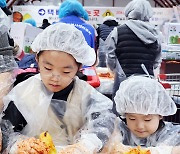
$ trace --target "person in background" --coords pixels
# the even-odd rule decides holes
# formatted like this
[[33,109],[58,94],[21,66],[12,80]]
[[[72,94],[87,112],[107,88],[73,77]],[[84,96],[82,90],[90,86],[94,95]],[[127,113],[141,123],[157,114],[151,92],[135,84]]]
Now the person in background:
[[35,27],[37,26],[36,23],[37,22],[33,19],[32,18],[24,20],[24,23],[27,23]]
[[22,22],[23,18],[23,15],[19,12],[15,11],[14,13],[13,11],[13,22]]
[[180,125],[173,125],[173,123],[164,121],[162,116],[168,116],[172,115],[176,113],[177,109],[176,105],[164,88],[157,80],[153,79],[143,76],[133,76],[122,82],[118,90],[114,99],[116,104],[117,110],[122,120],[119,119],[117,126],[118,130],[117,134],[114,134],[114,140],[120,132],[120,140],[115,143],[120,145],[117,151],[120,147],[123,149],[121,144],[132,146],[138,146],[147,147],[151,150],[152,154],[157,154],[155,153],[162,154],[162,153],[169,154],[179,154],[180,148]]
[[149,74],[154,76],[154,69],[160,66],[161,62],[161,43],[159,37],[160,37],[159,32],[154,25],[150,24],[149,20],[153,16],[153,12],[152,8],[150,4],[147,0],[132,0],[125,8],[125,16],[127,17],[127,21],[122,25],[114,28],[114,29],[107,39],[106,42],[106,47],[108,51],[107,58],[107,65],[115,74],[114,90],[113,95],[114,96],[119,87],[120,83],[126,78],[134,74]]
[[103,24],[102,24],[95,30],[97,31],[96,44],[98,51],[98,56],[99,60],[98,65],[100,67],[106,67],[106,56],[107,52],[106,54],[105,41],[106,39],[110,33],[114,28],[114,27],[118,26],[118,23],[115,17],[111,16],[107,16],[103,18]]
[[80,2],[77,1],[79,0],[65,0],[60,6],[59,10],[59,14],[60,22],[66,23],[74,25],[77,29],[81,30],[89,46],[95,49],[95,31],[94,27],[87,23],[85,22],[88,20],[89,20],[88,14]]
[[[10,19],[7,17],[12,14],[10,10],[8,9],[6,5],[7,5],[6,2],[6,0],[0,0],[0,9],[1,7],[0,14],[0,25],[3,25],[7,27],[7,32],[10,28]],[[14,41],[9,35],[9,31],[8,34],[8,38],[10,46],[14,46]]]
[[3,107],[3,103],[2,100],[4,96],[8,93],[15,80],[15,75],[13,71],[16,68],[18,68],[18,66],[16,62],[15,61],[13,53],[13,47],[9,45],[8,34],[7,27],[3,25],[0,25],[0,112],[1,112]]
[[11,12],[7,7],[7,5],[6,0],[0,0],[0,6],[1,8],[7,16],[13,14]]
[[[0,112],[1,114],[4,106],[3,103],[3,99],[11,89],[13,84],[15,80],[15,74],[14,70],[18,67],[15,61],[13,54],[13,47],[9,45],[8,34],[8,30],[6,26],[2,24],[4,22],[0,22]],[[2,139],[1,128],[0,130],[0,150],[1,152],[2,144]],[[0,9],[0,13],[1,13],[2,10]],[[2,18],[1,18],[0,19],[2,21],[3,21]],[[2,17],[2,14],[0,16],[0,17]]]
[[0,0],[0,8],[1,6],[0,11],[0,25],[4,27],[2,28],[5,28],[8,36],[8,41],[10,42],[8,42],[11,47],[13,47],[13,54],[16,59],[17,56],[18,58],[21,52],[19,49],[19,45],[15,42],[14,43],[14,39],[10,36],[9,32],[11,24],[10,20],[11,19],[7,16],[12,14],[8,12],[10,11],[7,11],[7,7],[6,9],[2,9],[6,6],[6,1]]
[[44,29],[50,25],[51,25],[48,21],[48,19],[43,19],[43,22],[41,27],[38,28]]
[[[1,122],[1,127],[6,128],[7,124],[9,129],[3,129],[2,133],[5,139],[3,147],[5,148],[5,144],[11,145],[7,140],[11,141],[18,136],[12,136],[13,132],[18,132],[23,135],[31,137],[37,136],[44,131],[48,131],[52,136],[55,146],[66,146],[62,152],[72,153],[78,149],[80,154],[88,153],[92,153],[100,150],[107,141],[112,132],[113,132],[115,115],[111,112],[112,106],[112,101],[97,91],[86,82],[79,79],[76,75],[82,64],[87,65],[92,65],[95,61],[96,58],[94,50],[87,44],[81,31],[80,31],[72,25],[63,23],[57,23],[47,27],[37,36],[31,46],[33,51],[37,53],[36,57],[39,67],[40,74],[31,77],[15,86],[5,98],[4,101],[5,106]],[[15,143],[10,150],[11,153],[16,153],[17,147]],[[32,144],[30,149],[38,150],[38,145]],[[25,153],[30,153],[29,148],[24,150]],[[14,147],[16,147],[16,151],[13,151]],[[11,136],[14,138],[9,138]]]

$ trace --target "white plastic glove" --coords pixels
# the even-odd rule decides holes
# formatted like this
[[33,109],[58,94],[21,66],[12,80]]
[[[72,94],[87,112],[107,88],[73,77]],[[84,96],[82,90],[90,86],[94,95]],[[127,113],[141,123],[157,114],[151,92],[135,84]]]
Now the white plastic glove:
[[80,143],[74,143],[76,144],[66,146],[66,147],[61,150],[60,150],[58,154],[66,154],[64,153],[71,154],[93,154],[93,152],[91,152],[85,147]]
[[172,154],[172,151],[173,147],[171,146],[159,146],[157,147],[152,147],[148,148],[151,152],[151,154]]
[[100,139],[94,134],[84,134],[81,136],[80,143],[84,145],[88,150],[93,151],[95,150],[98,151],[102,148],[102,143]]
[[175,146],[174,148],[173,146],[172,154],[179,154],[180,150],[180,146]]
[[10,149],[9,154],[17,154],[17,149],[18,149],[17,145],[17,141],[15,144],[14,143]]
[[111,147],[110,152],[110,154],[122,154],[128,151],[132,148],[131,146],[127,146],[121,143],[116,143]]
[[58,154],[70,153],[71,154],[92,154],[101,149],[102,145],[102,143],[99,139],[95,134],[86,134],[82,135],[80,140],[76,143],[72,145],[69,145],[59,152]]

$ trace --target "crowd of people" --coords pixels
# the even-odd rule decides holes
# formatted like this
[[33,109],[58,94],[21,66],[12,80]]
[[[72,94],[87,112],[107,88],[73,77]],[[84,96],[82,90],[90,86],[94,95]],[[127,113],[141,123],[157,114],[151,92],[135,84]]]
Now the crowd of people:
[[[25,74],[20,81],[17,75],[17,71],[22,61],[15,58],[17,48],[9,34],[9,28],[7,25],[7,15],[6,3],[4,0],[0,0],[1,9],[0,10],[0,115],[0,131],[1,153],[20,154],[19,151],[21,141],[28,142],[30,138],[39,136],[42,132],[48,131],[51,135],[55,146],[60,147],[59,154],[69,153],[76,154],[82,154],[105,153],[110,154],[125,153],[136,146],[140,146],[144,149],[150,150],[151,154],[179,154],[180,148],[180,125],[175,125],[171,122],[164,121],[164,116],[168,116],[176,114],[177,110],[176,104],[163,87],[154,76],[154,69],[160,66],[161,60],[161,40],[159,32],[149,21],[153,14],[152,8],[150,4],[147,0],[133,0],[125,7],[125,15],[128,19],[123,25],[119,25],[115,17],[111,16],[105,17],[102,24],[96,29],[86,22],[88,15],[81,3],[76,0],[65,0],[61,5],[59,9],[59,22],[51,24],[45,18],[41,27],[44,30],[36,36],[31,46],[33,54],[28,61],[28,66],[32,65],[37,67],[36,73]],[[77,74],[83,66],[92,66],[109,67],[115,75],[114,80],[114,89],[112,94],[112,98],[109,98],[78,77]],[[31,154],[32,152],[36,154],[40,153],[38,144],[39,140],[35,138],[32,144],[26,144],[26,147],[21,146],[21,153]],[[23,21],[36,26],[32,19],[28,19]]]

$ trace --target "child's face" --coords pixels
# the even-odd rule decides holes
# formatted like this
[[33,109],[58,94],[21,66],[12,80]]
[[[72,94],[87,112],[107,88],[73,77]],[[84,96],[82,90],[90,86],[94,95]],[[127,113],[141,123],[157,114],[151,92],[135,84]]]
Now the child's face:
[[43,51],[40,55],[38,59],[37,59],[40,71],[41,78],[44,84],[47,88],[49,90],[52,92],[57,92],[62,90],[68,86],[72,81],[78,70],[78,65],[74,58],[70,55],[64,52],[56,51]]
[[156,115],[153,114],[153,115],[134,114],[132,113],[126,113],[126,117],[127,125],[131,132],[136,136],[140,138],[145,138],[149,136],[155,132],[158,128],[160,119],[162,119],[162,116]]

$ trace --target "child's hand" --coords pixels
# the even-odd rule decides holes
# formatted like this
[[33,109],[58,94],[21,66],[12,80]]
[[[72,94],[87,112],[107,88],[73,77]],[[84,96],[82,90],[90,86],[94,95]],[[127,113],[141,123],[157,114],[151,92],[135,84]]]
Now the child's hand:
[[[177,148],[177,149],[172,148],[174,147],[170,146],[158,146],[156,147],[149,147],[148,149],[150,150],[151,154],[179,154],[178,151],[179,149],[180,151],[180,149]],[[174,149],[176,151],[173,151],[173,149]]]
[[179,154],[180,152],[180,146],[175,146],[174,148],[173,146],[172,153],[173,154]]
[[93,151],[90,151],[79,142],[80,143],[78,143],[71,145],[70,145],[66,147],[57,154],[93,154]]
[[132,147],[124,145],[125,144],[119,143],[118,144],[114,144],[114,147],[113,145],[110,153],[111,154],[122,154],[130,150]]

